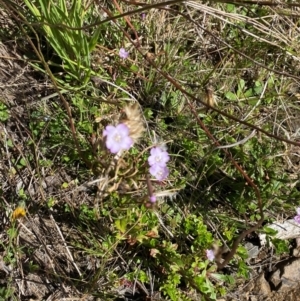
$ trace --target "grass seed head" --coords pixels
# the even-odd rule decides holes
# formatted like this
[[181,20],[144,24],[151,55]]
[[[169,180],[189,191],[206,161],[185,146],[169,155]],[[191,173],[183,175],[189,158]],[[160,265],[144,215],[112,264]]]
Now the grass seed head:
[[136,103],[132,105],[126,105],[123,109],[123,113],[121,116],[120,121],[128,126],[130,133],[129,135],[133,140],[135,144],[141,137],[145,129],[142,116],[139,107],[138,103]]

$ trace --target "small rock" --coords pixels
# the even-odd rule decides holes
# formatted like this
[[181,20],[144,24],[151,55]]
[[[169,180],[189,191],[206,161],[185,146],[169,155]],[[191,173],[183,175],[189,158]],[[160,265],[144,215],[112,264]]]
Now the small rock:
[[[300,237],[300,229],[299,225],[295,220],[291,219],[285,221],[282,223],[278,222],[267,226],[267,227],[277,231],[277,234],[272,237],[276,238],[281,239],[283,240],[292,239],[299,237]],[[261,243],[262,246],[266,245],[266,234],[260,234],[259,236]]]
[[245,245],[246,250],[247,248],[248,254],[248,259],[256,258],[259,252],[259,250],[258,246],[256,246],[249,242],[248,241]]
[[280,277],[281,272],[280,269],[277,269],[272,275],[270,278],[270,281],[273,285],[274,286],[274,290],[278,290],[279,286],[281,283],[281,275]]
[[258,295],[261,296],[267,296],[271,293],[271,289],[269,284],[265,278],[263,273],[262,272],[256,280],[255,283],[255,287],[253,291],[254,292]]
[[288,291],[298,286],[299,285],[300,271],[300,260],[298,257],[297,259],[290,262],[289,264],[285,262],[285,265],[281,265],[270,277],[270,281],[274,286],[277,291],[277,292],[281,292]]
[[265,278],[264,275],[264,273],[261,273],[252,283],[252,285],[248,285],[246,289],[245,288],[245,293],[250,292],[251,296],[250,297],[251,301],[256,299],[259,300],[264,299],[270,295],[271,293],[271,289],[269,284]]
[[293,251],[293,256],[296,257],[300,257],[300,249],[298,248],[294,248]]

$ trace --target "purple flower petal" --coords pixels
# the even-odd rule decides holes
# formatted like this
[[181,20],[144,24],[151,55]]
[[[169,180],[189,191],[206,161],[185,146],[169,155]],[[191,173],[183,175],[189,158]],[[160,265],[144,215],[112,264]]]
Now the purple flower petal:
[[298,216],[299,214],[300,216],[300,208],[299,206],[296,210]]
[[154,176],[157,180],[162,181],[168,177],[169,173],[169,171],[167,167],[165,166],[161,166],[157,164],[155,164],[151,166],[149,172],[150,170],[150,174]]
[[103,135],[104,137],[109,135],[115,131],[115,127],[110,125],[108,125],[105,129],[103,133]]
[[122,123],[120,125],[119,123],[116,127],[117,130],[124,135],[128,136],[129,134],[129,129],[127,125]]

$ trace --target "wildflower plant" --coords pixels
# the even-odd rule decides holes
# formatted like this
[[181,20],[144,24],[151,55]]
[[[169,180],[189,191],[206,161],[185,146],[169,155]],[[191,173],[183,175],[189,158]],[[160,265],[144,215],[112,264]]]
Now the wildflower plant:
[[166,165],[170,158],[169,155],[166,150],[162,149],[163,148],[156,146],[158,147],[153,147],[150,152],[150,156],[148,158],[148,162],[150,166],[149,170],[151,175],[155,177],[158,181],[162,181],[167,178],[169,174],[169,170],[167,166]]
[[[159,238],[159,227],[163,222],[150,209],[161,205],[157,201],[161,193],[156,191],[158,182],[162,182],[170,176],[170,171],[167,165],[170,163],[170,155],[166,148],[163,144],[158,144],[150,148],[150,152],[142,152],[147,157],[140,155],[138,150],[140,146],[138,143],[141,140],[144,129],[143,119],[137,104],[125,106],[123,109],[117,125],[109,125],[104,128],[103,134],[105,146],[109,153],[116,154],[122,154],[122,157],[118,156],[113,159],[117,165],[114,168],[116,173],[115,179],[119,174],[120,180],[109,190],[112,192],[116,191],[117,187],[128,185],[134,181],[138,186],[138,177],[146,177],[147,189],[143,185],[144,189],[143,195],[146,195],[142,203],[136,202],[134,209],[128,208],[126,215],[117,215],[113,218],[115,227],[118,231],[115,238],[119,242],[125,241],[131,246],[138,245],[146,250],[151,258],[150,262],[155,265],[160,264],[167,270],[167,276],[162,278],[161,290],[164,294],[169,296],[173,300],[177,300],[184,297],[177,289],[182,277],[190,278],[199,283],[199,290],[208,295],[214,299],[216,294],[215,289],[206,271],[214,272],[215,276],[220,274],[216,273],[217,267],[214,261],[215,258],[214,251],[209,249],[213,242],[212,236],[203,223],[201,217],[193,216],[193,220],[185,220],[185,228],[186,234],[194,236],[194,241],[192,246],[188,247],[191,253],[181,259],[182,255],[177,250],[176,245],[166,241],[161,244]],[[137,164],[133,173],[128,171],[133,168],[132,164]],[[123,176],[121,174],[125,175],[134,174],[131,179]],[[195,258],[195,253],[200,251],[201,256]],[[168,260],[167,261],[164,254],[168,254]],[[186,269],[185,265],[194,267]],[[155,179],[150,180],[149,174]],[[202,273],[201,280],[198,273]],[[118,197],[114,193],[113,197]],[[142,206],[137,208],[140,203]],[[133,150],[130,149],[135,146]]]

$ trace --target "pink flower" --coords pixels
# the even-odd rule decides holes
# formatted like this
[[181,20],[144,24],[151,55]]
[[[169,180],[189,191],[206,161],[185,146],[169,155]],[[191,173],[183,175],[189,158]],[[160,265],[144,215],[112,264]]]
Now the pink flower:
[[127,150],[133,145],[133,141],[131,137],[129,135],[129,130],[128,126],[122,123],[115,127],[111,125],[108,125],[105,129],[102,136],[106,137],[106,144],[107,148],[112,152],[110,153],[117,153],[121,150]]
[[151,203],[155,203],[156,201],[156,197],[157,196],[153,195],[149,197],[149,199]]
[[215,258],[214,251],[212,250],[206,250],[206,255],[208,260],[213,261]]
[[156,165],[163,166],[161,167],[166,166],[166,164],[169,160],[170,158],[167,152],[162,149],[159,147],[153,147],[150,152],[151,154],[148,159],[148,162],[150,166]]
[[157,180],[162,181],[166,178],[167,178],[169,174],[169,170],[168,169],[166,166],[161,166],[157,164],[155,164],[150,167],[150,174],[154,176]]
[[295,221],[300,224],[300,208],[299,206],[296,210],[297,214],[294,218]]
[[124,48],[120,48],[119,52],[119,56],[123,59],[124,59],[128,58],[129,54]]
[[300,215],[296,215],[294,218],[295,221],[300,224]]

